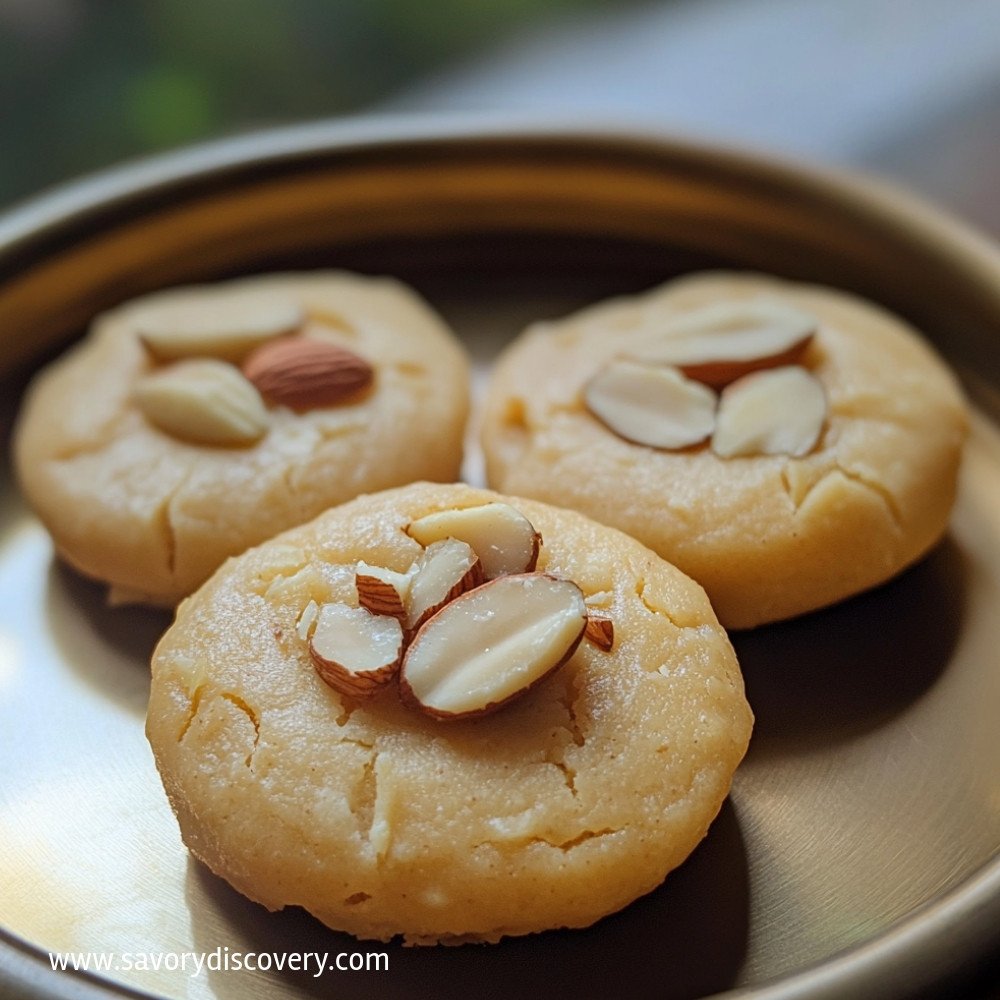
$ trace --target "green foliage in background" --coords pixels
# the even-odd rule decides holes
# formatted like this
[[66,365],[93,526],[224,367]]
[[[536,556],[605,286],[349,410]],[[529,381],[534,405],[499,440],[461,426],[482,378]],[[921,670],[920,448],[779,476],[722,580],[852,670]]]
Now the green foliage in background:
[[0,0],[0,204],[60,180],[131,156],[260,125],[336,115],[365,109],[451,62],[469,58],[506,35],[537,26],[542,20],[598,4],[597,0],[179,0]]

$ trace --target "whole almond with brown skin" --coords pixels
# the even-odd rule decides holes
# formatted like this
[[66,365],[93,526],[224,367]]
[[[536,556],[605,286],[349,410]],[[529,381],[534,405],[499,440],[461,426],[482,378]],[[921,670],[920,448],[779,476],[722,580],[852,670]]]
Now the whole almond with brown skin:
[[266,343],[252,353],[243,366],[244,375],[269,402],[298,410],[305,410],[335,405],[356,399],[361,393],[370,388],[374,380],[374,370],[366,360],[338,344],[302,336],[292,336]]

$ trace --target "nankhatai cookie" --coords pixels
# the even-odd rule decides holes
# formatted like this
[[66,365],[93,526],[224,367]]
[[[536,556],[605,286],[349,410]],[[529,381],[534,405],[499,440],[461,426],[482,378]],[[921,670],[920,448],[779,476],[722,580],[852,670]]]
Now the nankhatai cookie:
[[39,375],[29,391],[15,436],[16,467],[23,491],[52,535],[58,553],[81,572],[110,584],[113,600],[171,604],[194,589],[226,558],[355,495],[418,479],[453,480],[459,471],[468,398],[465,354],[439,318],[413,293],[395,281],[334,272],[253,277],[215,285],[173,289],[135,300],[98,318],[86,339]]
[[752,720],[735,655],[701,587],[632,538],[573,512],[458,485],[417,484],[351,501],[230,561],[182,605],[154,654],[147,732],[185,843],[192,853],[241,892],[271,909],[298,904],[330,926],[367,939],[403,935],[411,943],[486,941],[552,928],[585,926],[656,887],[695,848],[719,810],[749,739]]
[[875,305],[840,291],[751,274],[712,273],[681,278],[640,297],[613,300],[561,320],[533,325],[501,356],[490,386],[482,434],[490,486],[579,510],[635,537],[704,585],[724,626],[741,629],[811,611],[883,582],[926,553],[944,533],[953,503],[967,416],[957,381],[925,341],[905,322]]

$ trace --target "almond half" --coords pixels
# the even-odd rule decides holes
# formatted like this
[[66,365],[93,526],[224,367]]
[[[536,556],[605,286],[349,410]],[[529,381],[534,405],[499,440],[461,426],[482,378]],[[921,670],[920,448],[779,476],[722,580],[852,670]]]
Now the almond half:
[[534,571],[542,538],[525,516],[509,504],[494,502],[474,507],[447,510],[434,513],[418,519],[408,525],[405,531],[424,547],[450,537],[466,542],[478,554],[486,580],[509,574],[524,573]]
[[503,576],[455,599],[426,622],[409,645],[400,671],[400,695],[405,703],[439,719],[469,718],[489,714],[522,694],[568,660],[583,637],[588,615],[582,592],[574,582],[543,574]]
[[155,358],[164,361],[196,356],[208,356],[239,362],[251,351],[267,341],[298,329],[306,319],[301,307],[290,301],[241,296],[230,293],[225,295],[199,295],[188,300],[162,304],[137,317],[136,326],[140,339]]
[[360,605],[375,614],[392,616],[403,622],[406,617],[406,603],[412,581],[412,573],[400,573],[360,561],[357,567],[355,581]]
[[406,617],[405,622],[408,633],[413,633],[443,606],[465,592],[479,586],[484,579],[481,563],[475,551],[465,542],[451,538],[430,544],[415,562],[412,570],[413,575],[406,601]]
[[759,455],[785,454],[798,457],[809,453],[816,445],[827,417],[827,402],[822,384],[806,370],[796,365],[757,372],[742,378],[728,386],[721,395],[716,427],[711,446],[716,455],[726,458]]
[[141,378],[136,384],[134,398],[147,419],[161,430],[179,439],[200,444],[229,446],[250,444],[260,439],[268,429],[269,415],[258,392],[232,364],[208,358],[183,360]]
[[244,363],[243,372],[264,397],[273,403],[298,410],[326,407],[354,400],[374,382],[374,370],[366,360],[341,345],[310,337],[298,336],[285,338],[268,343],[257,349]]
[[403,632],[399,621],[392,617],[375,615],[363,608],[353,608],[343,604],[329,603],[321,606],[317,612],[309,646],[310,655],[319,676],[330,686],[342,694],[357,697],[370,696],[390,682],[397,673],[403,649]]
[[628,441],[655,448],[678,449],[699,444],[709,438],[714,428],[717,397],[714,391],[669,367],[661,368],[623,360],[612,362],[589,381],[584,390],[584,400],[589,411],[616,434]]
[[812,341],[817,324],[812,316],[787,304],[764,299],[711,304],[682,315],[653,334],[647,334],[627,351],[627,356],[646,364],[674,366],[691,379],[719,388],[752,371],[792,364],[800,359]]

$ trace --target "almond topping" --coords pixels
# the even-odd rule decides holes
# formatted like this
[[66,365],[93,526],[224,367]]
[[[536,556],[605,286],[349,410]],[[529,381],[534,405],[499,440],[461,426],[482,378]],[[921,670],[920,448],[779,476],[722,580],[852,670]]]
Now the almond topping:
[[616,434],[628,441],[656,448],[678,449],[702,443],[711,435],[714,427],[717,397],[713,390],[684,376],[677,369],[652,367],[628,361],[614,361],[597,374],[585,385],[584,398],[589,411]]
[[585,638],[600,649],[606,652],[611,651],[614,641],[614,628],[613,621],[609,618],[589,613],[585,629]]
[[363,608],[353,608],[343,604],[329,603],[319,608],[308,649],[318,674],[327,684],[342,694],[357,697],[370,696],[393,679],[399,667],[403,646],[402,626],[395,618],[375,615]]
[[370,565],[362,561],[358,564],[355,580],[360,605],[375,614],[391,616],[405,622],[406,614],[405,602],[409,592],[413,576],[408,573],[400,573],[380,567]]
[[315,600],[311,599],[301,613],[295,627],[296,633],[302,641],[307,641],[310,637],[318,615],[319,608]]
[[406,626],[409,633],[414,632],[443,606],[466,591],[479,586],[484,580],[481,563],[473,549],[466,542],[450,538],[431,543],[414,563],[412,581],[405,601],[407,609]]
[[786,304],[762,300],[740,302],[716,303],[685,314],[652,335],[646,335],[627,352],[629,357],[647,364],[676,366],[687,377],[720,389],[737,378],[756,370],[792,364],[800,359],[811,342],[817,325],[814,318]]
[[542,574],[502,576],[454,600],[426,622],[408,647],[400,673],[400,694],[405,703],[442,720],[483,716],[521,695],[570,658],[583,636],[588,615],[581,590],[574,582]]
[[326,407],[354,400],[373,385],[374,371],[368,362],[350,350],[329,341],[300,336],[280,339],[256,349],[243,365],[244,374],[270,402],[298,410]]
[[147,419],[161,430],[182,440],[207,445],[247,445],[260,439],[268,428],[268,413],[257,391],[233,365],[214,359],[190,359],[177,362],[140,379],[135,388],[135,399]]
[[793,366],[753,373],[729,385],[722,393],[715,432],[712,441],[712,450],[722,458],[783,454],[799,457],[810,452],[817,443],[827,415],[826,397],[821,383],[804,368]]
[[465,542],[472,547],[480,559],[486,579],[490,580],[504,575],[530,572],[535,569],[542,537],[521,513],[508,504],[495,502],[475,507],[447,510],[431,514],[412,522],[406,529],[407,533],[422,545],[427,546],[437,541],[451,537]]
[[303,310],[293,302],[272,299],[264,300],[228,293],[200,296],[174,303],[163,303],[136,318],[136,327],[142,341],[155,358],[164,361],[195,356],[208,356],[239,362],[252,350],[268,340],[291,332],[299,328],[306,319]]

